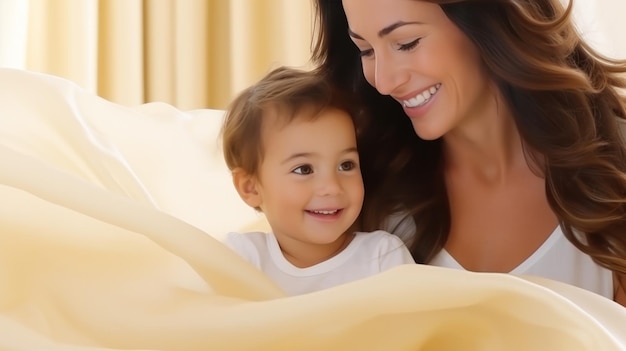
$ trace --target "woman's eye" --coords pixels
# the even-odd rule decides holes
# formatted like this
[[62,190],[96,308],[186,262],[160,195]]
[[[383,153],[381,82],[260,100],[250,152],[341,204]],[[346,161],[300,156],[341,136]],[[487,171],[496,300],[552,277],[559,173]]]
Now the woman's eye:
[[339,170],[342,171],[348,171],[352,170],[356,168],[356,164],[354,162],[350,161],[345,161],[347,162],[342,162],[339,166]]
[[311,166],[307,165],[302,165],[304,166],[300,166],[294,169],[292,172],[297,174],[306,175],[313,173],[313,170]]
[[402,51],[409,51],[415,48],[419,43],[421,39],[422,38],[418,38],[408,43],[399,45],[399,50]]
[[359,52],[359,56],[362,57],[369,57],[373,55],[373,49],[368,49],[364,50],[360,50]]

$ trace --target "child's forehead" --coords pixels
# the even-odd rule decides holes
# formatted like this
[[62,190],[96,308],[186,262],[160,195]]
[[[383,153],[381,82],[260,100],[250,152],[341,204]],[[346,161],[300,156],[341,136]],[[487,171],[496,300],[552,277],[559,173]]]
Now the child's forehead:
[[294,122],[309,121],[313,121],[323,113],[329,107],[320,106],[316,106],[312,104],[288,105],[286,104],[272,104],[267,106],[263,109],[262,124],[272,128],[283,128]]
[[297,110],[283,110],[277,109],[267,110],[262,117],[262,122],[260,130],[262,143],[273,137],[278,133],[286,132],[300,134],[309,134],[313,132],[325,134],[331,133],[337,128],[343,128],[347,127],[354,133],[356,133],[353,119],[347,111],[337,108],[329,106],[316,108],[310,107]]

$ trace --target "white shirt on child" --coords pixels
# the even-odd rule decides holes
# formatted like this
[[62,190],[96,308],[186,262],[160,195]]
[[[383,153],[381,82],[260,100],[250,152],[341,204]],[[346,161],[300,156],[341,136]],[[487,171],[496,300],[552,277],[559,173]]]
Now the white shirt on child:
[[224,239],[224,243],[266,274],[273,281],[289,295],[297,295],[324,289],[367,277],[401,264],[413,264],[414,260],[402,240],[396,236],[383,231],[367,232],[356,232],[354,238],[344,250],[331,258],[325,261],[310,267],[300,268],[293,265],[284,257],[275,236],[271,233],[256,232],[242,233],[228,233]]

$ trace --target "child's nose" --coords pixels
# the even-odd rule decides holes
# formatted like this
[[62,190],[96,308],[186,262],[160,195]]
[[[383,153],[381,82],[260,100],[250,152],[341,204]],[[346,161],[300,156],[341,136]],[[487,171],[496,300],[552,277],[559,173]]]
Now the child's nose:
[[333,196],[339,194],[342,190],[341,183],[337,174],[333,172],[332,174],[329,174],[320,178],[318,185],[318,195],[325,196]]

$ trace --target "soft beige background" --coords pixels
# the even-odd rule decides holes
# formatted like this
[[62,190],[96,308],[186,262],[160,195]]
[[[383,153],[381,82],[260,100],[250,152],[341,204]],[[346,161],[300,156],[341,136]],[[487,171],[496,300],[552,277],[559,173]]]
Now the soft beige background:
[[223,108],[233,95],[259,78],[271,68],[281,64],[308,67],[312,29],[311,0],[0,0],[0,66],[18,68],[48,73],[71,79],[90,91],[110,100],[127,105],[135,105],[150,101],[168,102],[181,108]]
[[[223,108],[236,93],[259,78],[271,68],[281,64],[309,67],[313,12],[311,0],[0,0],[0,67],[13,67],[48,73],[73,80],[86,89],[114,102],[131,105],[154,101],[166,102],[183,109],[202,108]],[[626,58],[626,42],[622,35],[626,30],[626,0],[575,0],[575,13],[582,32],[592,44],[609,56]]]

